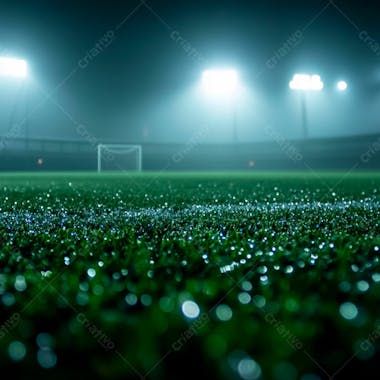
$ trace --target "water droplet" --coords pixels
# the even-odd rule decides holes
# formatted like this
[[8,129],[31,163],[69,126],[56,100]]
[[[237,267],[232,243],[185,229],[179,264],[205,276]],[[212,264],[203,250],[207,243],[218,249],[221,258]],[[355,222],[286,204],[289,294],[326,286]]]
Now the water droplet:
[[264,284],[262,285],[264,285],[268,284],[269,280],[268,276],[266,275],[262,275],[264,276],[260,276],[260,282]]
[[261,308],[265,307],[266,303],[266,301],[265,297],[264,297],[260,295],[255,295],[252,299],[256,306],[260,308]]
[[5,306],[10,306],[14,304],[15,302],[15,298],[13,294],[11,293],[5,293],[2,297],[2,301]]
[[96,284],[95,286],[94,284],[93,291],[92,289],[94,295],[99,296],[103,294],[104,293],[104,289],[102,285],[98,284]]
[[369,288],[369,284],[368,282],[363,280],[364,281],[359,281],[356,285],[358,290],[361,292],[366,292]]
[[215,312],[218,319],[223,322],[228,321],[232,318],[233,314],[232,310],[228,305],[222,304],[220,305],[218,305]]
[[353,264],[352,266],[351,264],[351,270],[355,273],[359,271],[359,267],[357,265]]
[[89,298],[87,293],[83,292],[79,292],[76,298],[77,304],[83,306],[88,304]]
[[136,295],[132,293],[130,293],[125,296],[125,300],[128,305],[133,306],[137,304],[138,299]]
[[255,380],[260,378],[262,372],[260,366],[252,359],[248,357],[241,359],[238,365],[238,372],[242,379],[247,380]]
[[16,276],[16,277],[14,286],[17,291],[22,292],[26,290],[27,286],[25,279],[25,277],[21,275],[20,275]]
[[93,278],[96,276],[96,270],[92,268],[89,268],[87,271],[87,273],[88,277]]
[[200,314],[200,309],[198,305],[194,301],[190,301],[188,300],[184,302],[183,303],[181,309],[184,316],[188,318],[193,319],[197,318]]
[[36,342],[40,349],[41,348],[51,348],[52,346],[53,340],[51,335],[47,333],[39,333],[36,338]]
[[253,287],[252,286],[251,282],[250,282],[246,280],[244,281],[243,281],[242,285],[242,289],[246,291],[251,291]]
[[239,292],[238,299],[241,304],[249,304],[251,301],[251,297],[249,293],[245,292],[241,292],[240,294]]
[[51,349],[43,348],[38,351],[37,355],[37,359],[40,366],[47,369],[52,368],[56,365],[57,361],[57,357],[56,355]]
[[152,297],[150,295],[146,294],[145,294],[141,296],[141,301],[142,305],[146,306],[146,307],[151,305],[152,303]]
[[14,342],[11,342],[8,348],[8,353],[11,360],[16,361],[21,361],[26,355],[26,349],[25,345],[21,342],[17,341],[12,341]]
[[343,292],[347,293],[351,291],[351,285],[348,281],[344,281],[339,284],[340,291],[341,290]]
[[258,273],[263,274],[267,273],[268,270],[266,266],[260,266],[258,269]]
[[352,303],[351,302],[347,302],[342,304],[341,303],[340,310],[339,308],[340,313],[344,319],[351,320],[355,319],[358,315],[358,310],[356,306]]
[[285,272],[286,274],[290,274],[293,273],[294,269],[293,266],[289,265],[285,267]]

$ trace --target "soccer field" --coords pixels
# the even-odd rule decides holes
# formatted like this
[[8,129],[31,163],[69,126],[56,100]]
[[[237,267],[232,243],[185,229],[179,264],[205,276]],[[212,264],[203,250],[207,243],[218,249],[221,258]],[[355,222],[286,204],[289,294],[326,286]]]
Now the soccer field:
[[0,178],[0,366],[23,378],[31,378],[190,379],[196,378],[253,380],[258,379],[293,380],[342,379],[354,374],[368,379],[380,357],[377,350],[380,339],[380,173],[345,174],[338,173],[165,173],[93,175],[84,173],[40,174],[3,174]]

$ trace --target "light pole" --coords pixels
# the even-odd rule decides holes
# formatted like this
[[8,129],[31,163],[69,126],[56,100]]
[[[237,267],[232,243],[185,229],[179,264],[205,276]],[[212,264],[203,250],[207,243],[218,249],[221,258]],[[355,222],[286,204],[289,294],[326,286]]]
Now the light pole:
[[292,80],[289,84],[290,89],[295,91],[299,91],[301,96],[301,114],[303,137],[305,140],[309,138],[308,117],[307,94],[312,91],[323,91],[324,85],[319,75],[299,74],[295,74]]
[[202,87],[205,95],[211,99],[224,103],[226,102],[232,105],[233,109],[232,120],[232,137],[235,144],[238,142],[237,113],[237,99],[239,83],[239,76],[236,70],[232,69],[210,69],[203,72],[202,79]]

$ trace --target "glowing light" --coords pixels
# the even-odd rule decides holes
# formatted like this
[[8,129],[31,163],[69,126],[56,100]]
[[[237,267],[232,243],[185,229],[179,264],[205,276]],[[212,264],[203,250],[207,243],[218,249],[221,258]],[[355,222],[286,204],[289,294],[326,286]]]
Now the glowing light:
[[348,86],[347,82],[343,81],[339,81],[337,84],[337,89],[340,91],[346,91],[348,87]]
[[8,57],[0,57],[0,76],[10,77],[25,78],[27,75],[27,62],[24,60],[17,59]]
[[206,70],[203,74],[202,79],[202,86],[205,92],[210,95],[221,96],[227,96],[234,95],[237,91],[239,79],[237,71],[232,69],[214,69],[210,70]]
[[320,91],[324,88],[324,84],[321,79],[322,78],[318,75],[300,74],[295,74],[292,80],[289,84],[290,89],[294,90],[309,91]]

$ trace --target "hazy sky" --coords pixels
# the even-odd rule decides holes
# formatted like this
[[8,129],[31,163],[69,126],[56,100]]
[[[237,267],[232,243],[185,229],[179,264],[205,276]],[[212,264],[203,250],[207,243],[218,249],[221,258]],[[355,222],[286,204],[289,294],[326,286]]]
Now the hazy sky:
[[[2,0],[0,7],[0,47],[2,54],[27,58],[30,65],[31,77],[26,84],[3,83],[1,94],[1,129],[3,134],[9,128],[12,112],[22,118],[23,114],[29,112],[29,134],[39,136],[79,138],[76,132],[78,123],[84,124],[90,133],[99,140],[110,139],[124,141],[183,141],[208,123],[221,132],[207,137],[211,141],[229,141],[231,118],[225,108],[221,114],[215,107],[209,109],[195,89],[202,72],[206,67],[221,66],[237,67],[246,89],[238,106],[239,135],[246,140],[267,139],[262,131],[265,124],[271,123],[288,137],[299,136],[299,100],[289,93],[288,82],[296,71],[320,72],[326,84],[326,91],[317,99],[310,99],[310,112],[312,135],[321,136],[375,132],[379,129],[380,89],[380,31],[378,21],[379,8],[374,0],[330,2],[326,0],[288,1],[222,1],[126,1],[76,1]],[[347,79],[351,89],[343,99],[333,90],[337,79]]]

